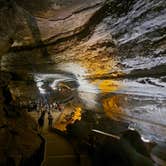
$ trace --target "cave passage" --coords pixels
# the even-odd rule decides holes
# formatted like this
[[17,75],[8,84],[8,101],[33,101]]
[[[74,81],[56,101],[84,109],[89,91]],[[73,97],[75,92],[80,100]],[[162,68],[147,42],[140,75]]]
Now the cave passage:
[[58,165],[71,166],[153,166],[166,166],[166,51],[166,42],[165,38],[166,26],[166,0],[128,0],[124,1],[116,0],[31,0],[27,1],[11,0],[0,0],[0,61],[1,65],[0,78],[0,166],[38,166],[42,165],[49,166]]

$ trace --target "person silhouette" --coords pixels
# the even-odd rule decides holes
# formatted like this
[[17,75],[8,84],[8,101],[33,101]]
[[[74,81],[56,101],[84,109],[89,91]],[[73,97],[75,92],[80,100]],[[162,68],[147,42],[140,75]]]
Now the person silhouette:
[[38,120],[39,129],[42,131],[44,124],[45,112],[44,110],[41,114],[41,115]]
[[53,125],[53,117],[51,113],[49,111],[48,116],[48,123],[49,127],[51,127],[52,129]]

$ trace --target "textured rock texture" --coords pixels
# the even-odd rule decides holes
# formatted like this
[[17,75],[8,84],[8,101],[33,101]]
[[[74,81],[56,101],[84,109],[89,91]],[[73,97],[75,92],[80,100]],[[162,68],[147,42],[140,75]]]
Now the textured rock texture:
[[11,74],[3,72],[1,72],[0,75],[1,76],[0,83],[0,116],[0,165],[4,166],[9,165],[28,165],[29,161],[33,165],[40,165],[40,164],[42,160],[44,140],[38,135],[38,130],[37,125],[33,119],[23,110],[18,110],[15,106],[14,108],[13,102],[14,102],[8,86],[9,83],[12,79]]
[[[61,62],[65,62],[74,61],[80,63],[90,69],[92,66],[92,72],[97,66],[97,60],[99,59],[103,63],[107,64],[104,71],[107,72],[107,68],[113,68],[112,58],[116,53],[116,42],[113,40],[110,32],[106,33],[103,31],[103,27],[95,27],[103,18],[106,14],[106,10],[108,9],[108,5],[105,1],[101,0],[90,1],[91,0],[79,1],[76,3],[74,0],[71,4],[67,2],[60,6],[58,1],[51,1],[48,5],[44,5],[39,9],[36,1],[32,2],[28,5],[24,2],[18,2],[13,4],[14,8],[18,11],[15,14],[18,20],[16,30],[13,38],[12,39],[11,51],[5,55],[2,59],[1,65],[4,70],[11,70],[14,63],[15,69],[13,70],[22,70],[23,66],[25,66],[23,70],[36,71],[44,64],[46,65],[51,63],[55,65]],[[92,63],[88,64],[90,58]],[[101,64],[101,68],[105,66]],[[44,67],[43,71],[48,67]],[[29,49],[34,48],[33,51]]]
[[[123,72],[131,71],[130,77],[135,76],[147,76],[152,73],[156,76],[165,76],[166,62],[165,58],[166,42],[165,38],[166,26],[166,4],[165,0],[127,0],[125,1],[117,0],[40,0],[21,1],[19,0],[0,0],[0,43],[1,71],[12,72],[9,76],[1,76],[1,90],[0,94],[1,100],[0,123],[2,123],[0,129],[0,139],[6,142],[8,148],[10,149],[8,155],[3,144],[0,154],[3,158],[2,162],[7,162],[7,156],[13,161],[13,154],[15,157],[14,161],[20,163],[22,158],[28,158],[38,149],[41,144],[41,140],[38,136],[32,125],[33,121],[27,117],[25,113],[15,110],[11,110],[11,104],[14,96],[21,96],[22,92],[26,90],[28,98],[31,98],[31,90],[37,93],[36,86],[31,82],[33,88],[29,90],[31,85],[27,84],[27,80],[31,80],[26,73],[49,72],[53,72],[59,63],[73,62],[81,65],[87,69],[90,75],[101,76],[119,71],[119,66],[125,67]],[[7,138],[15,139],[18,144],[17,148]],[[18,77],[14,79],[11,77],[14,72]],[[36,143],[32,145],[32,142],[29,137],[33,138]],[[29,147],[29,152],[25,152],[25,147]],[[28,135],[24,139],[23,131]],[[24,144],[17,140],[26,140]],[[145,58],[151,57],[151,62]],[[165,77],[161,78],[164,82]],[[20,123],[23,126],[20,128]]]

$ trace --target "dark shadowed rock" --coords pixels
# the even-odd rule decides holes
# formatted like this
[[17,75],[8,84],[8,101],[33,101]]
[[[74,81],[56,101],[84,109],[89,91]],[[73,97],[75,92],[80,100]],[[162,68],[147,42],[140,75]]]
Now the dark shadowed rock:
[[11,78],[10,74],[1,72],[0,83],[0,137],[0,165],[5,166],[10,165],[8,166],[21,165],[25,165],[30,162],[31,162],[32,165],[40,165],[43,159],[42,155],[44,150],[44,141],[38,134],[37,125],[35,121],[23,110],[17,110],[12,104],[13,100],[12,96],[8,87]]
[[[111,165],[116,166],[122,166],[120,165],[127,166],[141,166],[139,165],[148,166],[153,166],[153,163],[149,156],[145,156],[148,154],[146,149],[143,143],[140,139],[140,135],[136,132],[130,131],[126,131],[120,139],[120,140],[105,135],[101,135],[97,136],[96,147],[94,150],[93,162],[94,166],[100,166],[104,164],[104,165],[109,166]],[[135,140],[135,144],[134,146],[134,142]],[[132,139],[132,143],[131,141]],[[145,153],[144,151],[145,149]]]
[[155,55],[153,56],[165,55],[165,41],[166,22],[164,18],[166,17],[166,9],[165,11],[166,3],[164,0],[141,0],[137,1],[133,0],[122,1],[118,0],[114,0],[112,1],[108,1],[110,6],[110,10],[109,13],[111,14],[102,21],[105,25],[105,30],[111,32],[114,38],[118,41],[119,49],[119,55],[122,57],[148,56]]
[[150,157],[150,154],[147,149],[144,142],[141,140],[141,136],[140,135],[137,131],[127,130],[127,131],[123,133],[122,137],[127,140],[132,147],[134,147],[137,152],[147,157]]
[[165,166],[166,164],[166,144],[164,143],[158,143],[152,150],[151,155],[152,159],[158,164],[162,166]]

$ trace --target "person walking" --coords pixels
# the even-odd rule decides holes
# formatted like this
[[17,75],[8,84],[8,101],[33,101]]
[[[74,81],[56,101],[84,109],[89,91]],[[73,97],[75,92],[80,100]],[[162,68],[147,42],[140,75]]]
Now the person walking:
[[48,116],[48,124],[51,129],[53,126],[53,117],[51,113],[49,111]]
[[62,108],[60,104],[58,102],[57,105],[57,110],[60,112],[62,112]]
[[42,133],[42,131],[44,124],[45,115],[45,111],[44,110],[41,114],[41,115],[38,120],[39,129]]

